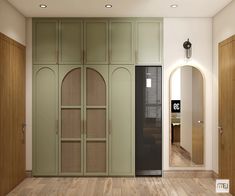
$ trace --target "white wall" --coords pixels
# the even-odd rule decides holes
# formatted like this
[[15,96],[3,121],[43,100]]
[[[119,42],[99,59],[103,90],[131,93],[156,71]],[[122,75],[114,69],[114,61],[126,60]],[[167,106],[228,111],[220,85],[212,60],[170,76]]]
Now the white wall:
[[231,3],[220,12],[213,18],[213,117],[212,115],[213,121],[213,135],[212,133],[213,139],[213,170],[217,172],[218,174],[218,43],[226,39],[235,34],[235,1],[232,1]]
[[172,75],[170,79],[171,79],[171,100],[180,100],[181,98],[181,70],[179,69],[177,69]]
[[180,130],[180,145],[192,155],[192,108],[192,67],[186,66],[181,68],[181,108],[180,123],[181,121]]
[[[196,67],[201,71],[204,78],[204,84],[205,106],[205,133],[205,154],[204,158],[205,162],[205,167],[189,168],[183,168],[186,169],[203,169],[212,170],[212,106],[211,102],[212,98],[212,33],[212,18],[165,18],[164,21],[164,73],[163,80],[164,78],[163,94],[164,98],[163,103],[163,131],[163,166],[164,170],[175,169],[183,169],[181,168],[177,168],[169,167],[169,144],[170,140],[169,135],[170,126],[169,121],[170,112],[169,91],[169,79],[171,74],[173,70],[180,66],[187,65],[192,65]],[[182,44],[188,37],[193,44],[192,53],[192,57],[190,61],[186,61],[184,57],[184,50]]]
[[4,34],[18,42],[24,45],[25,45],[25,38],[26,40],[25,31],[25,17],[20,13],[6,0],[0,0],[0,32]]

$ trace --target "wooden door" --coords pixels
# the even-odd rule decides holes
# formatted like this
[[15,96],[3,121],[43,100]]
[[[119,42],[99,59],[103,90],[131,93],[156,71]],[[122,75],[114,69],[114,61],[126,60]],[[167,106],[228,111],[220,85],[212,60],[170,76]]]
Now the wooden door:
[[134,143],[135,139],[134,134],[135,103],[134,99],[135,95],[134,80],[135,82],[135,67],[130,65],[110,65],[109,74],[109,122],[110,120],[109,129],[110,132],[109,137],[109,176],[133,176],[135,171],[134,160],[135,152],[134,147]]
[[83,133],[84,135],[83,126],[84,128],[83,121],[84,123],[83,116],[83,67],[75,65],[71,66],[65,65],[59,67],[59,103],[59,116],[60,134],[59,167],[60,175],[83,175]]
[[60,25],[59,36],[59,64],[83,64],[83,24],[82,20],[76,19],[61,19],[59,25]]
[[13,40],[0,33],[0,110],[1,114],[0,119],[0,173],[1,177],[0,184],[0,194],[1,196],[5,195],[12,189],[20,182],[25,178],[25,47],[21,45]]
[[110,53],[109,51],[110,59],[110,64],[133,64],[134,62],[134,47],[133,43],[134,37],[134,26],[134,22],[130,20],[120,20],[122,19],[117,20],[113,19],[114,20],[110,20],[109,25],[110,23],[109,39]]
[[84,23],[84,63],[87,64],[108,64],[108,20],[97,20],[92,19],[90,20],[85,20]]
[[154,19],[152,20],[138,20],[136,23],[136,52],[135,56],[136,63],[134,64],[141,65],[161,65],[162,63],[162,24],[161,20],[158,20]]
[[41,65],[46,64],[46,65],[51,64],[57,64],[58,62],[58,21],[53,19],[35,19],[33,23],[33,64],[37,64]]
[[235,94],[235,87],[234,89],[235,81],[235,75],[234,77],[235,71],[235,35],[219,44],[219,172],[220,178],[230,179],[230,190],[232,194],[235,194],[235,146],[234,142],[235,136],[235,106],[234,102]]
[[204,140],[204,118],[203,111],[204,107],[203,98],[203,79],[202,75],[198,69],[192,68],[192,160],[195,164],[200,165],[204,163],[203,159],[204,153],[204,144],[203,146]]
[[58,174],[58,65],[48,65],[50,66],[42,65],[34,65],[33,70],[34,77],[33,86],[33,175],[37,176],[41,176],[56,175]]
[[86,66],[84,71],[84,134],[84,175],[108,175],[108,67],[105,65],[94,66]]

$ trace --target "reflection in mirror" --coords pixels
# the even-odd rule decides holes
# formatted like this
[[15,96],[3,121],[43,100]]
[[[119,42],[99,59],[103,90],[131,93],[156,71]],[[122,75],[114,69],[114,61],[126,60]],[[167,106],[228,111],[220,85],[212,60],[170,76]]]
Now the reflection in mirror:
[[184,66],[175,70],[172,74],[170,80],[170,101],[171,105],[170,118],[171,127],[170,130],[170,166],[174,167],[176,166],[183,167],[200,166],[204,164],[204,156],[203,137],[204,133],[203,128],[204,128],[203,121],[203,78],[201,72],[197,69],[191,66]]

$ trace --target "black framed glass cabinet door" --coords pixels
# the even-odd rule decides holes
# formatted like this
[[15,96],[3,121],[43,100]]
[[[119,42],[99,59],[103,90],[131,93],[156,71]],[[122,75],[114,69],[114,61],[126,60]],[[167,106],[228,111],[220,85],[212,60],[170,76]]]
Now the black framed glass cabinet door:
[[135,85],[136,83],[135,92],[135,124],[136,134],[135,142],[136,156],[135,156],[136,174],[138,176],[162,176],[162,68],[159,66],[136,66],[135,73]]

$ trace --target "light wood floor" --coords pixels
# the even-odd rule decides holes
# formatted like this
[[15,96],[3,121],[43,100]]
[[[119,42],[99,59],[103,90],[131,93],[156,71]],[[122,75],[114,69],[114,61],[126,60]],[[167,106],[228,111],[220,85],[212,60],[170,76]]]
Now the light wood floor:
[[[217,195],[215,192],[215,180],[211,178],[143,178],[27,178],[8,195],[9,196],[68,196],[130,196],[134,195],[139,196],[146,196],[150,195],[155,196],[196,196]],[[231,194],[222,194],[224,196]]]
[[181,149],[179,144],[173,144],[171,145],[170,160],[171,166],[177,166],[184,167],[197,166],[191,159],[191,158],[186,155],[185,154],[184,150]]

